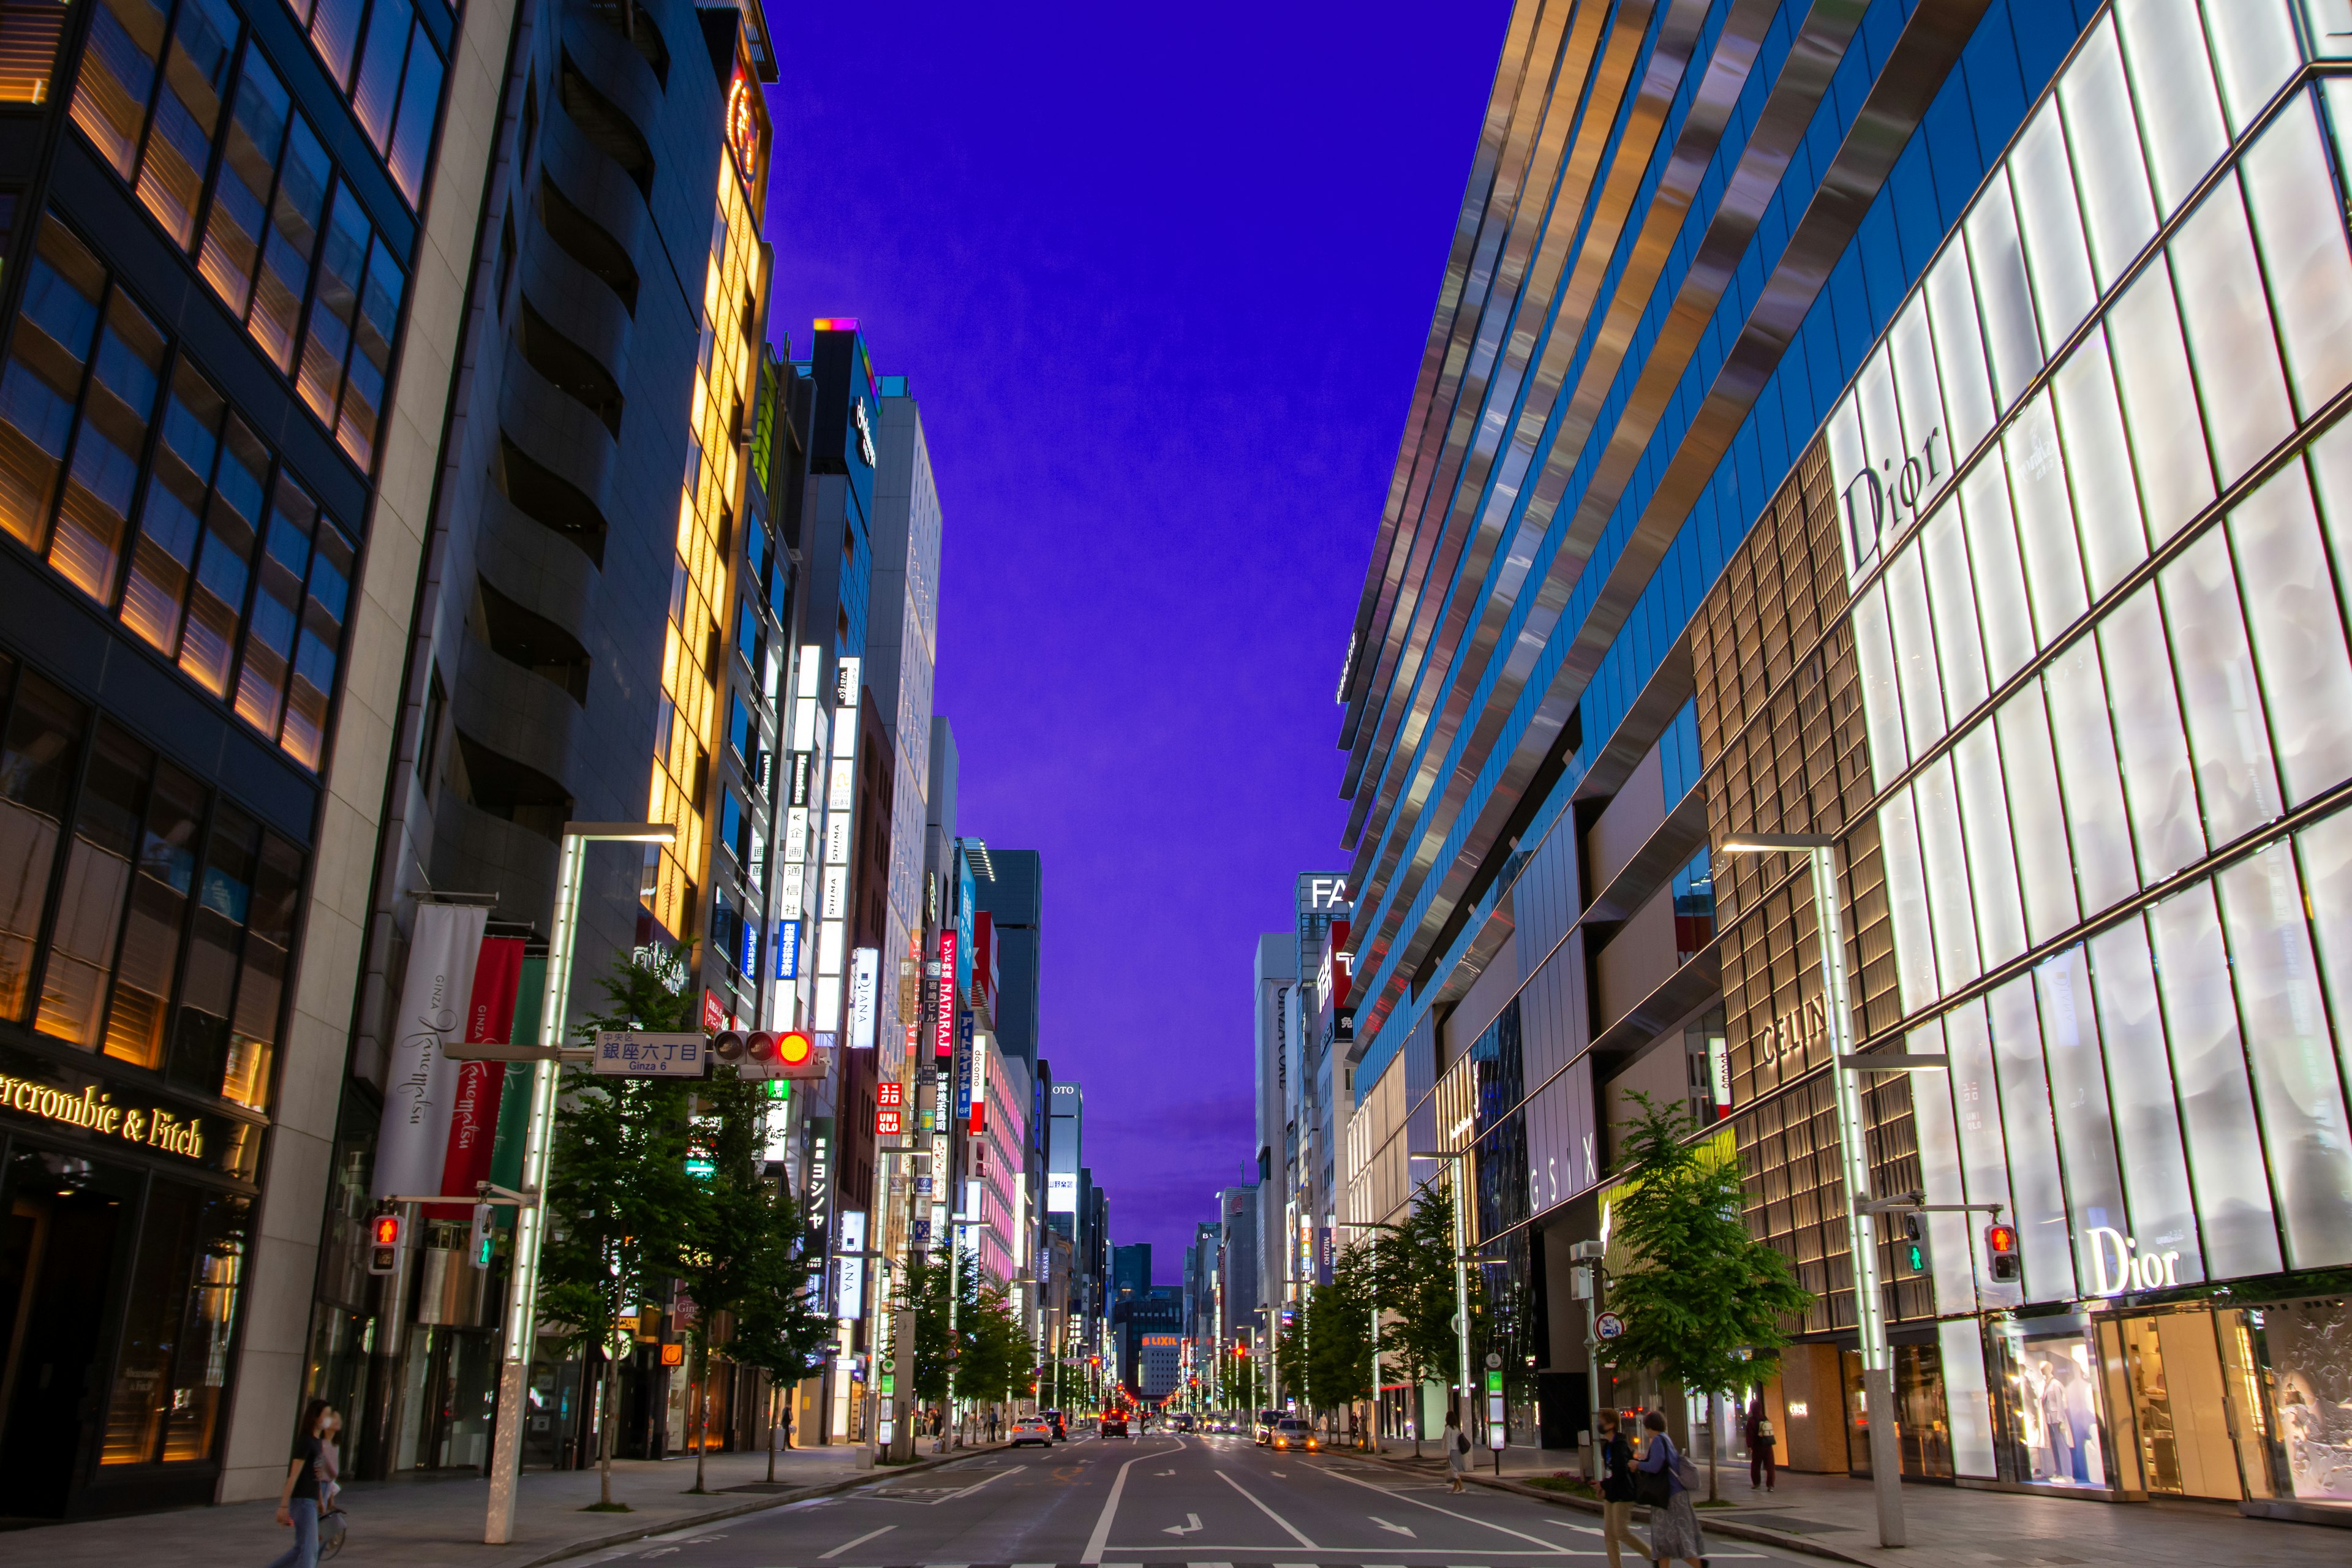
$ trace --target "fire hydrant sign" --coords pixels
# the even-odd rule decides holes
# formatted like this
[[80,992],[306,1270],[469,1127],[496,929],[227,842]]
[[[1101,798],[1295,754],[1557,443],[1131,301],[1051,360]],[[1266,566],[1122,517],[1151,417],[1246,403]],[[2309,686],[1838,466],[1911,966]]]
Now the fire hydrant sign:
[[594,1036],[593,1072],[603,1076],[699,1078],[704,1075],[708,1041],[702,1033],[657,1033],[632,1031],[600,1031]]

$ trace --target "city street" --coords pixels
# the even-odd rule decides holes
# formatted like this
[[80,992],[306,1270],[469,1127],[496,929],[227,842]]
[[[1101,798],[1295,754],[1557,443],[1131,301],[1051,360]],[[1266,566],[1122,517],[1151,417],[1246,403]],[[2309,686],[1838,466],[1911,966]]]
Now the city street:
[[[1480,1488],[1450,1497],[1441,1478],[1418,1476],[1343,1454],[1309,1458],[1260,1450],[1246,1438],[1152,1436],[1129,1439],[1080,1436],[1056,1449],[993,1452],[896,1484],[887,1478],[848,1494],[798,1502],[711,1527],[582,1555],[580,1563],[657,1560],[667,1568],[884,1568],[887,1565],[980,1568],[983,1565],[1102,1564],[1145,1568],[1249,1568],[1253,1563],[1321,1568],[1453,1568],[1603,1558],[1597,1519]],[[1726,1542],[1712,1558],[1796,1561],[1747,1543]]]

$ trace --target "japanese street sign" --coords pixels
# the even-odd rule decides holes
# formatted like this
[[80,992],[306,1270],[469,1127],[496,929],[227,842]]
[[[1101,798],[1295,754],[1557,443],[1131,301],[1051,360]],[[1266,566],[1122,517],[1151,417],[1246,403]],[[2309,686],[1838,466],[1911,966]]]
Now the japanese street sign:
[[1624,1325],[1621,1317],[1612,1311],[1603,1311],[1596,1320],[1594,1331],[1596,1338],[1604,1342],[1611,1341],[1622,1336],[1624,1331]]
[[594,1037],[593,1072],[602,1076],[700,1078],[706,1066],[706,1037],[701,1033],[673,1034],[635,1031],[599,1031]]

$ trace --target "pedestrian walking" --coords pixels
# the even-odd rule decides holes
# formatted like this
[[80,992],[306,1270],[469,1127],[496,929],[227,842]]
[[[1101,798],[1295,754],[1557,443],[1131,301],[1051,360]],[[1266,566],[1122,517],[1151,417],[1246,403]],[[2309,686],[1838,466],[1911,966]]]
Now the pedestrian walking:
[[316,1568],[318,1561],[320,1478],[320,1469],[324,1440],[320,1433],[326,1417],[333,1413],[326,1401],[313,1398],[306,1407],[297,1434],[276,1517],[278,1524],[294,1530],[295,1542],[269,1564],[268,1568]]
[[1459,1413],[1450,1407],[1441,1440],[1449,1474],[1450,1492],[1459,1493],[1465,1490],[1464,1479],[1469,1468],[1469,1443],[1459,1424]]
[[1698,1568],[1706,1568],[1705,1542],[1689,1494],[1696,1474],[1667,1437],[1664,1415],[1655,1410],[1646,1413],[1643,1422],[1650,1436],[1635,1471],[1636,1498],[1650,1506],[1651,1555],[1657,1568],[1663,1568],[1669,1560],[1679,1559]]
[[1775,1489],[1777,1458],[1775,1449],[1776,1433],[1759,1390],[1753,1400],[1746,1419],[1745,1435],[1751,1457],[1751,1491],[1760,1488],[1768,1493]]
[[1623,1568],[1620,1546],[1632,1548],[1638,1562],[1650,1560],[1650,1549],[1633,1532],[1632,1515],[1635,1501],[1633,1444],[1622,1429],[1620,1419],[1614,1412],[1602,1412],[1598,1419],[1604,1523],[1604,1543],[1610,1568]]

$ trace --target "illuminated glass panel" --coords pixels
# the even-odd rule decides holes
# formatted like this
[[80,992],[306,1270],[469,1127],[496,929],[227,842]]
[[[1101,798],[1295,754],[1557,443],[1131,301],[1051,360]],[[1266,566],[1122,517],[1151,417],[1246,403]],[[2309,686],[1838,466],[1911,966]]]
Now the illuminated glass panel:
[[2216,491],[2195,384],[2178,313],[2168,265],[2161,255],[2152,259],[2143,276],[2118,298],[2106,324],[2138,476],[2147,533],[2160,546],[2216,497]]
[[[1996,717],[2010,818],[2013,827],[2027,931],[2032,943],[2046,942],[2074,925],[2079,918],[2070,846],[2056,764],[2041,686],[2028,682],[2002,705]],[[2117,851],[2128,858],[2126,842]]]
[[2059,1148],[2063,1159],[2070,1220],[2079,1245],[2087,1227],[2106,1226],[2130,1234],[2105,1079],[2102,1047],[2085,952],[2080,945],[2066,949],[2035,967],[2033,977],[2040,1006],[2042,1038]]
[[1945,734],[1947,727],[1942,688],[1921,566],[1921,552],[1914,543],[1901,548],[1885,574],[1885,599],[1893,635],[1898,680],[1911,754],[1923,755]]
[[2134,110],[2112,17],[2103,18],[2084,42],[2058,88],[2081,195],[2083,219],[2100,289],[2109,289],[2154,237],[2157,221]]
[[2074,847],[2074,869],[2082,909],[2089,914],[2110,907],[2137,891],[2139,882],[2097,644],[2086,637],[2058,653],[2043,675],[2065,806],[2067,829]]
[[[1982,998],[1963,1002],[1944,1017],[1948,1055],[1948,1070],[1958,1129],[1960,1157],[1969,1203],[2002,1205],[2013,1213],[2007,1148],[2002,1128],[2000,1089]],[[1983,1250],[1980,1226],[1969,1226],[1977,1279],[1990,1279]]]
[[1969,452],[1991,429],[1997,416],[1966,249],[1961,245],[1947,245],[1926,278],[1925,297],[1928,304],[1937,366],[1946,415],[1951,427],[1948,436],[1951,451]]
[[2143,883],[2153,883],[2191,864],[2206,851],[2186,738],[2174,690],[2166,637],[2152,584],[2138,589],[2105,616],[2097,630]]
[[2239,575],[2287,804],[2298,805],[2352,774],[2352,667],[2304,465],[2297,461],[2284,468],[2231,511],[2228,526]]
[[2185,1281],[2207,1278],[2182,1142],[2179,1114],[2147,932],[2137,916],[2092,938],[2089,948],[2105,1059],[2105,1074],[2134,1232],[2143,1248],[2183,1252],[2178,1277]]
[[1888,899],[1903,1003],[1906,1014],[1927,1005],[1941,994],[1935,975],[1933,931],[1925,900],[1915,894],[1925,883],[1911,788],[1906,788],[1891,795],[1878,811],[1878,824],[1889,889],[1898,894]]
[[[1956,1205],[1968,1202],[1948,1072],[1922,1072],[1910,1075],[1911,1098],[1924,1202],[1931,1205]],[[1951,1266],[1932,1271],[1937,1312],[1974,1312],[1977,1309],[1972,1271]],[[1928,1215],[1930,1256],[1956,1259],[1968,1256],[1969,1216],[1956,1212]],[[1943,1056],[1947,1048],[1942,1020],[1938,1019],[1907,1034],[1904,1048],[1911,1054]]]
[[1900,776],[1910,761],[1896,688],[1895,650],[1887,621],[1883,585],[1874,584],[1856,598],[1852,618],[1874,778],[1883,785]]
[[1944,694],[1955,717],[1970,712],[1990,695],[1972,578],[1958,504],[1948,500],[1929,517],[1919,536],[1918,547],[1926,571]]
[[2338,810],[2302,829],[2294,836],[2315,942],[2336,1026],[2336,1047],[2338,1065],[2347,1082],[2352,1082],[2352,812]]
[[2026,405],[2002,438],[2001,454],[2008,468],[2017,531],[2026,570],[2038,647],[2049,644],[2088,608],[2065,466],[2046,389]]
[[2209,1268],[2218,1277],[2275,1273],[2282,1262],[2231,982],[2211,884],[2200,883],[2152,907],[2148,913],[2179,1100]]
[[2105,597],[2148,552],[2137,499],[2137,493],[2103,328],[2095,328],[2053,375],[2053,388],[2074,496],[2074,512],[2089,593],[2094,599]]
[[2224,533],[2214,529],[2198,539],[2161,572],[2159,580],[2209,842],[2224,844],[2280,814],[2282,809],[2275,767]]
[[2229,140],[2201,28],[2193,9],[2174,0],[2117,0],[2115,10],[2137,100],[2151,109],[2140,121],[2161,214],[2170,216],[2226,151]]
[[2009,174],[2004,167],[1992,173],[1963,226],[1976,282],[1979,311],[1987,342],[1999,405],[2005,407],[2014,402],[2044,361],[2015,214],[2011,201]]
[[2225,480],[2238,479],[2289,433],[2294,422],[2271,317],[2235,174],[2226,174],[2178,232],[2170,247],[2191,356],[2210,423],[2213,450]]
[[1951,754],[1960,799],[1979,949],[1987,968],[2008,962],[2024,951],[2026,941],[2024,912],[2020,894],[2000,756],[1993,725],[1979,723],[1961,737]]
[[1997,455],[1976,465],[1961,481],[1960,492],[1969,555],[1973,566],[1976,604],[1982,628],[1988,675],[1997,688],[2029,663],[2036,649],[2021,559],[2011,519],[2006,475]]
[[2087,315],[2096,296],[2075,198],[2073,169],[2056,100],[2046,100],[2020,133],[2008,157],[2044,343],[2061,343]]
[[2271,1178],[2290,1268],[2336,1267],[2352,1260],[2352,1139],[2347,1139],[2346,1110],[2291,848],[2283,840],[2223,870],[2218,880],[2243,1034],[2249,1051]]
[[1981,971],[1967,867],[1967,855],[1949,754],[1925,765],[1914,782],[1927,889],[1936,941],[1937,965],[1943,988],[1949,992],[1975,978]]
[[2239,164],[2298,409],[2306,417],[2352,380],[2352,248],[2347,248],[2345,225],[2333,217],[2342,210],[2342,197],[2329,171],[2309,94],[2296,97],[2247,150]]
[[2232,133],[2241,135],[2301,63],[2301,51],[2288,10],[2288,0],[2210,0],[2203,5],[2215,68]]

